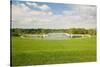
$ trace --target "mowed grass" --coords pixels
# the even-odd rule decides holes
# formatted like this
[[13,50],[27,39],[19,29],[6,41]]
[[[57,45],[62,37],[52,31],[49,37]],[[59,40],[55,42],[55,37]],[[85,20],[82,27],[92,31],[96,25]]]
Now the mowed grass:
[[39,40],[24,38],[17,38],[13,37],[12,40],[12,65],[15,66],[19,66],[34,65],[49,64],[68,63],[81,62],[85,62],[96,61],[96,39],[95,37],[87,38],[82,38],[74,39],[76,38],[64,40]]

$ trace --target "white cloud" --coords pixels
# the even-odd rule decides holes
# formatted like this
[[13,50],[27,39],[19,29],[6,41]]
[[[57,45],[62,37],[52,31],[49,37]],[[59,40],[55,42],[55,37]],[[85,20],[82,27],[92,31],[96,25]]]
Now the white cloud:
[[64,11],[63,14],[66,15],[73,15],[86,16],[96,16],[96,6],[92,5],[76,5],[76,4],[72,6],[72,10],[68,11]]
[[24,28],[65,28],[76,27],[80,27],[91,28],[96,27],[96,7],[94,6],[90,6],[78,5],[74,5],[72,10],[68,11],[67,9],[67,11],[63,11],[63,15],[62,16],[52,15],[54,14],[50,11],[51,9],[51,8],[44,4],[45,5],[39,5],[35,3],[29,3],[28,1],[28,5],[32,5],[36,8],[38,8],[42,10],[43,11],[38,11],[30,9],[29,7],[24,4],[22,4],[16,5],[12,4],[12,18],[13,22],[12,23],[13,27]]
[[67,11],[63,11],[62,14],[66,17],[65,20],[65,21],[70,22],[70,25],[72,22],[72,26],[79,27],[84,27],[89,28],[90,27],[91,28],[96,27],[96,6],[90,5],[73,5],[72,8],[72,10]]
[[37,3],[27,2],[27,5],[34,7],[38,7],[38,4]]
[[78,11],[81,15],[82,14],[94,16],[96,15],[96,6],[92,5],[76,5],[75,7],[74,5],[74,10]]
[[40,8],[40,9],[45,11],[46,9],[46,11],[51,9],[50,8],[48,5],[42,5],[38,7]]
[[[39,23],[44,22],[48,22],[51,20],[45,18],[47,17],[44,16],[49,16],[53,14],[51,11],[36,11],[31,9],[27,6],[24,4],[20,4],[16,5],[12,4],[12,21],[13,19],[12,23],[13,27],[34,27],[30,25],[32,25],[36,23],[37,23],[41,22]],[[31,26],[28,26],[29,25]]]
[[46,4],[40,5],[36,4],[38,3],[27,2],[27,6],[28,5],[34,8],[37,8],[44,11],[49,11],[51,8],[47,5]]

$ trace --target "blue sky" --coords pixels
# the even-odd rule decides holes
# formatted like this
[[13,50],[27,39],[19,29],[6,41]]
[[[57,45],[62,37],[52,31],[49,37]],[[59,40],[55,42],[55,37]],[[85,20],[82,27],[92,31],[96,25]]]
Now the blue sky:
[[[47,2],[34,2],[34,3],[37,3],[38,5],[43,5],[44,4],[49,6],[51,10],[56,15],[57,14],[57,15],[61,15],[62,14],[62,11],[67,11],[68,10],[68,11],[71,10],[71,8],[73,5],[70,5],[70,4],[62,4],[61,2],[60,4],[56,4],[56,3],[47,3]],[[28,7],[30,7],[31,9],[33,9],[33,10],[41,10],[39,8],[31,8],[31,6],[27,4],[27,1],[12,1],[12,4],[18,5],[17,4],[22,4],[22,3],[28,6]],[[30,3],[33,3],[33,2],[30,2]]]
[[73,28],[96,28],[96,6],[94,5],[80,5],[70,4],[54,3],[41,2],[25,1],[17,1],[19,0],[15,1],[13,0],[11,6],[12,4],[12,28],[48,28],[52,29],[50,28],[56,29],[54,28],[58,29]]

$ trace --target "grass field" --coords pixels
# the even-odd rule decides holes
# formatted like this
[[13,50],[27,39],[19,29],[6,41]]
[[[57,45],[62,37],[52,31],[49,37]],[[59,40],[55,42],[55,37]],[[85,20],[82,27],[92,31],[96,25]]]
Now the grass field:
[[44,40],[40,39],[42,40],[29,39],[25,38],[26,39],[22,38],[17,38],[13,37],[12,40],[12,65],[17,66],[28,65],[32,65],[47,64],[53,64],[68,63],[85,62],[96,61],[96,39],[95,37],[89,38],[74,39],[73,37],[73,39],[63,40]]

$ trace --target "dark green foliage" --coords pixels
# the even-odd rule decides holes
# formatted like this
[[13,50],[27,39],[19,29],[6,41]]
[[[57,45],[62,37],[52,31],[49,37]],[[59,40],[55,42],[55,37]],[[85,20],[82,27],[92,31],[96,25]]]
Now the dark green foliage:
[[95,35],[96,35],[96,30],[94,29],[89,29],[88,32],[88,34]]
[[11,29],[11,32],[12,36],[16,36],[17,37],[22,35],[23,31],[20,29]]
[[82,28],[71,28],[70,30],[69,28],[69,33],[76,34],[88,34],[87,30],[88,31],[89,30]]
[[23,34],[45,34],[55,32],[62,32],[72,34],[85,34],[96,35],[96,29],[87,29],[81,28],[77,28],[63,29],[21,29],[15,28],[17,29],[11,29],[12,35],[15,36],[19,36]]

